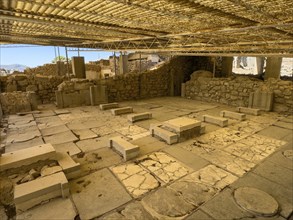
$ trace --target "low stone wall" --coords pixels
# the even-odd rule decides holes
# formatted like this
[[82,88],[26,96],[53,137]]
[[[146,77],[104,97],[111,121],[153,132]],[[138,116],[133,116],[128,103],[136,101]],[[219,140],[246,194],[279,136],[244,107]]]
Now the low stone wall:
[[204,78],[200,77],[197,79],[193,79],[185,83],[185,92],[183,92],[185,97],[191,99],[204,101],[211,102],[216,102],[229,105],[236,106],[248,106],[250,93],[255,92],[263,87],[270,91],[274,93],[273,111],[281,112],[285,112],[292,113],[293,105],[293,82],[271,79],[264,81],[253,78],[245,77],[223,78]]
[[17,91],[19,92],[0,93],[0,101],[2,108],[3,113],[6,114],[15,114],[19,112],[25,112],[34,110],[37,108],[36,101],[35,93],[33,92],[23,92]]
[[15,74],[14,74],[7,77],[0,77],[1,79],[1,92],[11,92],[20,91],[22,92],[31,91],[36,93],[38,101],[38,103],[46,104],[47,103],[51,103],[55,101],[55,91],[57,90],[57,86],[64,81],[64,77],[54,76],[45,76],[37,74],[37,75]]
[[91,104],[90,93],[90,87],[95,85],[92,83],[85,79],[72,79],[69,81],[65,81],[61,83],[58,87],[58,91],[56,91],[56,99],[58,108],[74,107],[79,106],[85,105],[89,105]]

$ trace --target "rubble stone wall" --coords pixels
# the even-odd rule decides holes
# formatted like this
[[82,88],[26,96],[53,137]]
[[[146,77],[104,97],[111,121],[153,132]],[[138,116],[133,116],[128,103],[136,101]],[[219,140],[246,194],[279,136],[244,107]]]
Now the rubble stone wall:
[[234,106],[248,106],[250,92],[251,93],[263,87],[266,88],[274,93],[274,98],[273,111],[280,112],[287,112],[292,113],[293,105],[293,81],[286,81],[271,79],[264,81],[253,78],[245,77],[223,78],[204,78],[200,77],[197,79],[193,79],[185,83],[185,97],[191,99],[204,101],[211,102],[215,102],[229,105]]
[[17,92],[1,93],[0,96],[0,101],[2,108],[3,114],[15,114],[19,112],[25,112],[30,111],[34,109],[32,101],[31,93],[29,92],[21,92],[19,91]]
[[12,75],[7,77],[0,77],[1,85],[1,92],[9,92],[22,91],[20,92],[32,91],[36,93],[37,97],[39,103],[51,103],[55,101],[55,91],[57,90],[57,86],[64,81],[64,77],[56,76],[45,76],[37,74],[37,75],[15,74]]

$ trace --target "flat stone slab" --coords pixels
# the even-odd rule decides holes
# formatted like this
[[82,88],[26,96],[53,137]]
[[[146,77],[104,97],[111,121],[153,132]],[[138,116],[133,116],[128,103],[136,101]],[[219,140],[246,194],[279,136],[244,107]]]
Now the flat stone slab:
[[55,148],[56,152],[62,152],[67,153],[71,156],[79,154],[81,151],[76,145],[76,144],[72,142],[68,142],[66,143],[58,144],[54,144],[53,147]]
[[134,197],[138,197],[160,186],[160,185],[159,181],[142,167],[133,163],[128,163],[130,164],[125,164],[117,166],[111,168],[112,171],[118,178],[123,184],[126,188]]
[[55,126],[46,128],[40,129],[42,136],[48,136],[64,132],[69,131],[69,129],[64,125],[57,125],[59,126]]
[[275,215],[278,211],[279,206],[278,203],[272,196],[265,192],[255,188],[247,187],[243,187],[236,189],[234,192],[234,197],[236,202],[241,208],[258,216],[263,216],[270,217]]
[[273,124],[273,125],[283,128],[284,128],[288,129],[293,130],[293,122],[290,123],[281,121],[278,121]]
[[133,122],[144,120],[151,119],[152,117],[152,113],[148,112],[143,112],[145,113],[140,113],[127,115],[127,117],[128,121]]
[[70,184],[71,195],[76,206],[81,219],[91,219],[95,217],[99,216],[124,204],[128,202],[133,198],[129,195],[123,187],[108,169],[103,169],[96,172],[86,176],[73,181]]
[[24,211],[44,201],[57,197],[61,196],[64,198],[69,196],[68,182],[63,172],[60,172],[44,177],[25,183],[15,186],[14,197],[14,203],[15,201],[17,211]]
[[181,117],[173,119],[163,122],[163,126],[165,126],[176,132],[180,133],[180,132],[192,129],[192,128],[199,127],[201,126],[201,122],[197,120],[186,117]]
[[230,111],[221,111],[220,114],[221,117],[229,118],[238,120],[242,121],[246,119],[246,115],[242,113],[238,113]]
[[89,129],[85,129],[81,130],[73,130],[73,133],[80,139],[78,140],[83,140],[87,139],[96,138],[98,135]]
[[16,143],[8,144],[6,144],[5,151],[6,153],[20,150],[30,148],[31,146],[35,146],[44,144],[44,142],[42,138],[41,137],[37,137],[28,141]]
[[16,216],[16,220],[31,219],[46,220],[50,219],[59,220],[70,219],[74,219],[75,215],[77,214],[75,210],[74,205],[70,199],[56,198],[58,199],[51,200],[50,202],[37,206],[22,213]]
[[[93,151],[104,147],[106,146],[102,145],[98,139],[86,139],[88,140],[83,140],[76,142],[76,144],[78,147],[79,148],[84,152],[88,152]],[[109,142],[108,139],[107,142]]]
[[123,107],[121,108],[111,109],[111,114],[115,116],[124,114],[133,113],[133,108],[131,107]]
[[44,137],[45,142],[47,143],[56,144],[60,144],[70,142],[78,141],[79,140],[71,131],[67,131],[65,132],[64,132],[56,134],[49,136]]
[[228,119],[223,118],[219,117],[217,117],[209,115],[203,115],[202,117],[202,121],[205,122],[217,125],[221,127],[225,127],[228,126]]
[[13,152],[2,154],[1,158],[0,159],[0,171],[4,171],[8,169],[20,167],[22,166],[31,164],[42,160],[52,160],[56,159],[56,152],[54,148],[51,144],[43,144],[45,145],[41,145],[32,147],[25,149],[20,150]]
[[154,219],[151,214],[147,212],[141,203],[142,202],[135,202],[128,204],[120,213],[116,212],[110,214],[102,218],[104,220],[117,220],[128,219],[147,220],[154,220]]
[[195,208],[192,204],[188,203],[177,193],[170,189],[166,188],[160,188],[160,189],[153,193],[148,195],[142,199],[143,204],[154,213],[155,213],[158,219],[165,219],[177,217],[183,217],[189,213]]
[[261,110],[259,109],[251,108],[241,107],[237,107],[236,110],[238,112],[248,114],[257,116],[260,115]]
[[110,143],[110,147],[115,149],[118,153],[122,155],[125,161],[135,158],[139,153],[139,148],[137,145],[133,145],[133,144],[127,141],[120,136],[116,137],[113,137],[109,139]]
[[101,110],[107,110],[115,108],[119,108],[119,104],[117,103],[108,103],[106,104],[100,104],[99,106]]

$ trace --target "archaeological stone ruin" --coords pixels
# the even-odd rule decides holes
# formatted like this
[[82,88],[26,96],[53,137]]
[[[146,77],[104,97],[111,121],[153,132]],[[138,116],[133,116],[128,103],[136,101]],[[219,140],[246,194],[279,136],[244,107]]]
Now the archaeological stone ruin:
[[[293,220],[293,26],[292,22],[293,4],[290,0],[276,1],[212,1],[206,0],[192,1],[182,0],[136,1],[96,0],[90,1],[42,0],[36,1],[2,0],[0,7],[0,220],[26,219],[103,220],[135,219],[140,220],[265,219]],[[22,62],[37,61],[36,57],[49,56],[52,61],[20,69],[9,69],[5,62],[16,63],[20,52],[26,52],[21,58]],[[54,55],[39,52],[53,50]],[[39,49],[36,55],[33,48]]]

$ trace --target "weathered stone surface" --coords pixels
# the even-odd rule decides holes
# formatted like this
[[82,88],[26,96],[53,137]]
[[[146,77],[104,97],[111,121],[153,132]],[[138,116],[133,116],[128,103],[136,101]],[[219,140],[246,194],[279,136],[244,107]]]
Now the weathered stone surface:
[[54,126],[42,129],[40,129],[40,130],[42,134],[42,136],[48,136],[64,132],[69,131],[69,129],[64,125],[57,125],[59,126]]
[[58,144],[54,144],[53,147],[55,148],[56,152],[63,152],[67,153],[71,156],[79,154],[81,151],[76,145],[76,144],[72,142],[68,142],[66,143]]
[[41,171],[41,176],[46,176],[62,171],[62,167],[58,166],[56,166],[50,167],[46,166],[42,168]]
[[140,202],[133,202],[135,203],[131,203],[125,207],[125,209],[121,212],[123,216],[127,219],[140,220],[152,220],[157,218],[152,217],[152,215],[147,212],[144,208]]
[[83,140],[87,139],[96,138],[97,136],[98,135],[89,129],[84,129],[82,130],[73,130],[73,133],[80,139],[78,140]]
[[7,205],[11,205],[13,204],[14,196],[14,188],[13,183],[10,179],[2,177],[0,177],[0,192],[1,190],[0,197],[0,206]]
[[111,169],[116,176],[120,179],[128,191],[135,197],[141,196],[142,195],[160,186],[160,183],[148,172],[140,166],[133,163],[129,163],[131,164],[127,164],[118,166],[111,168]]
[[249,161],[254,163],[258,163],[262,160],[267,157],[271,154],[278,148],[285,144],[286,142],[266,137],[259,135],[253,135],[241,140],[240,141],[225,148],[225,152],[226,151],[233,155],[238,156]]
[[155,153],[148,155],[138,159],[137,162],[144,167],[154,174],[165,183],[168,183],[177,179],[189,173],[189,169],[180,163],[175,159],[162,152],[155,152]]
[[73,200],[77,208],[80,215],[81,219],[90,219],[101,215],[122,205],[126,203],[132,199],[125,190],[114,177],[109,170],[104,169],[78,179],[70,183],[70,187],[72,195]]
[[159,218],[181,217],[182,217],[186,215],[192,211],[195,207],[192,205],[184,201],[182,197],[172,190],[167,188],[160,188],[160,189],[153,193],[148,195],[142,199],[143,204],[156,213]]
[[287,158],[291,160],[293,160],[293,150],[286,150],[281,154],[283,154],[285,158]]
[[28,210],[16,216],[16,220],[31,219],[45,220],[52,219],[61,220],[68,219],[72,219],[76,216],[76,212],[74,206],[72,202],[69,198],[67,199],[59,198],[57,199],[52,200],[49,202],[41,205]]
[[98,139],[86,139],[88,140],[83,140],[76,142],[76,144],[78,147],[79,148],[84,152],[88,152],[96,150],[100,148],[106,147],[103,145],[101,145]]
[[234,197],[237,204],[242,208],[256,215],[261,216],[275,216],[278,211],[279,206],[278,203],[272,196],[265,192],[255,188],[247,187],[241,187],[243,188],[239,188],[234,191]]
[[60,144],[64,143],[77,141],[79,139],[70,131],[67,131],[60,133],[49,136],[44,137],[45,142],[47,143],[56,144]]

